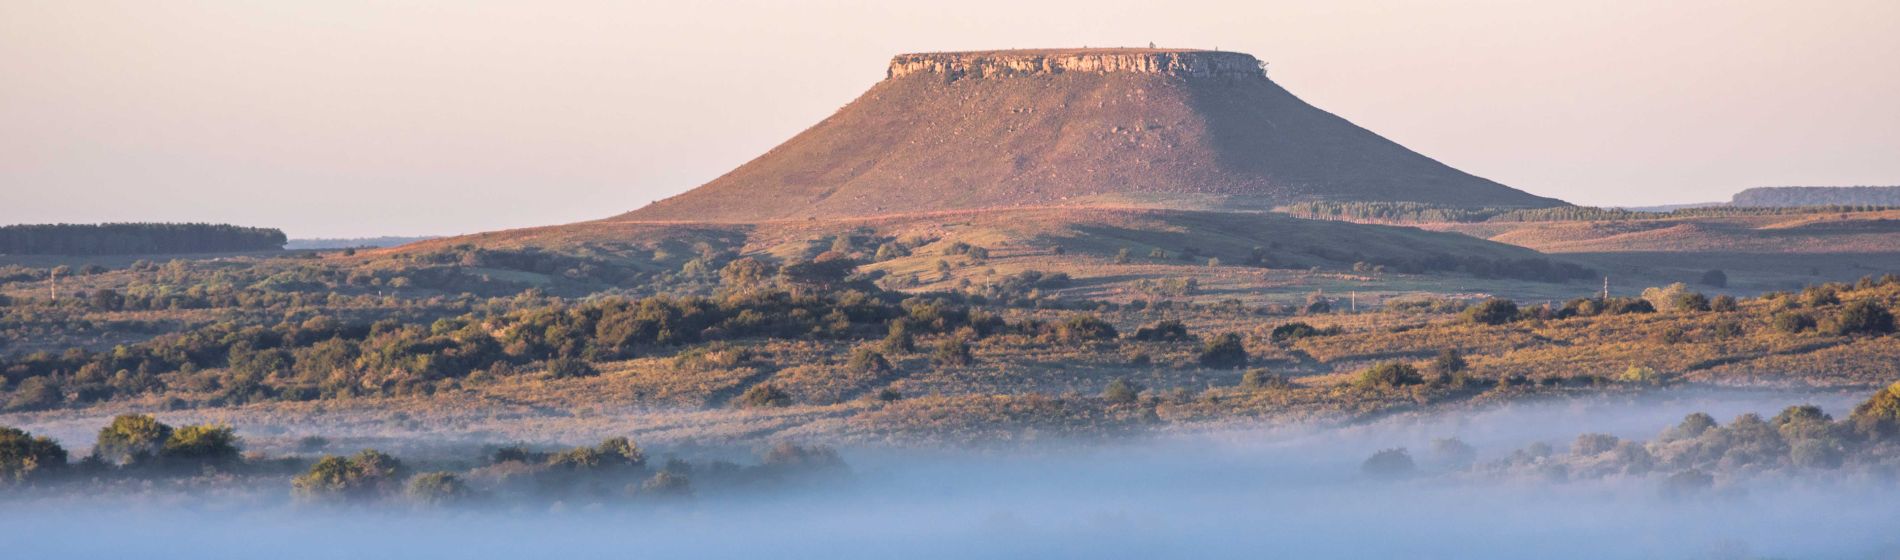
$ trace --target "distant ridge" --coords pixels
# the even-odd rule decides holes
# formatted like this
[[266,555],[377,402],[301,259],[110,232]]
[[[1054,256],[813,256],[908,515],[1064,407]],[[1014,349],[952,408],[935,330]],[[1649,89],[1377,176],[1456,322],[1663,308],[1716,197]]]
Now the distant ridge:
[[1780,207],[1787,206],[1869,206],[1900,207],[1900,186],[1852,186],[1848,187],[1762,187],[1746,189],[1733,196],[1730,205],[1738,206]]
[[736,222],[885,215],[960,209],[1085,206],[1261,211],[1299,201],[1403,201],[1469,207],[1549,207],[1563,204],[1454,169],[1305,103],[1267,78],[1262,62],[1243,53],[1178,49],[1046,49],[897,55],[891,61],[884,80],[828,118],[750,162],[698,188],[620,216],[616,220]]

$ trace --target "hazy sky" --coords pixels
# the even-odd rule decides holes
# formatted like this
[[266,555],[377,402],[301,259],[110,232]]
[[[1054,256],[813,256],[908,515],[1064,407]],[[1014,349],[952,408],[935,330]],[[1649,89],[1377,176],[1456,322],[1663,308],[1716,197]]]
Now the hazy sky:
[[1676,1],[1564,2],[989,1],[567,2],[388,1],[252,2],[0,0],[0,222],[191,220],[277,226],[298,237],[452,233],[599,219],[699,185],[813,124],[880,79],[889,56],[905,51],[1156,44],[1247,51],[1270,63],[1269,76],[1305,99],[1452,166],[1529,191],[1584,204],[1646,204],[1722,200],[1743,187],[1766,185],[1900,184],[1900,1],[1811,2]]

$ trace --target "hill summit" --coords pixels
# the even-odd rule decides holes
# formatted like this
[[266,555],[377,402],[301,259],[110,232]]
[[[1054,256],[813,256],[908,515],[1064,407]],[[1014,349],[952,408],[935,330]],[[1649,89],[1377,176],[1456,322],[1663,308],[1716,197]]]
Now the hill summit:
[[1220,210],[1261,210],[1300,201],[1405,201],[1468,207],[1543,207],[1563,204],[1454,169],[1302,101],[1266,77],[1265,65],[1250,55],[1232,52],[1170,49],[1055,49],[907,54],[893,57],[884,80],[825,120],[761,156],[701,187],[617,217],[621,220],[723,222],[871,216],[953,210],[1055,206],[1101,206]]

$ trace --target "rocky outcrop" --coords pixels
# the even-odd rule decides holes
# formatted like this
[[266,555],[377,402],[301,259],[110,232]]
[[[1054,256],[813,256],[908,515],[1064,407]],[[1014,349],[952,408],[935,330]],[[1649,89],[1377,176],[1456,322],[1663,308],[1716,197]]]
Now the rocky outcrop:
[[947,81],[970,78],[1029,76],[1076,72],[1097,73],[1122,72],[1169,75],[1191,78],[1235,78],[1264,76],[1264,64],[1252,56],[1242,53],[1194,50],[1130,49],[1072,49],[1068,50],[1026,50],[904,54],[893,57],[886,77],[895,78],[926,73],[940,75]]

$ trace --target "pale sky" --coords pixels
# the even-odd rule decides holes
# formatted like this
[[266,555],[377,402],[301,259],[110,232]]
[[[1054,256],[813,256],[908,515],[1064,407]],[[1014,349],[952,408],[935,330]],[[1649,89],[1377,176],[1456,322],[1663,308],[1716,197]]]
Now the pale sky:
[[319,2],[0,0],[0,222],[205,221],[281,227],[294,237],[445,234],[599,219],[695,187],[816,123],[882,78],[888,57],[899,52],[1081,46],[1215,47],[1254,54],[1269,63],[1269,76],[1306,100],[1450,165],[1531,192],[1588,205],[1640,205],[1722,200],[1747,186],[1900,184],[1900,1],[1721,1],[1531,2],[1031,1],[529,2],[324,0]]

